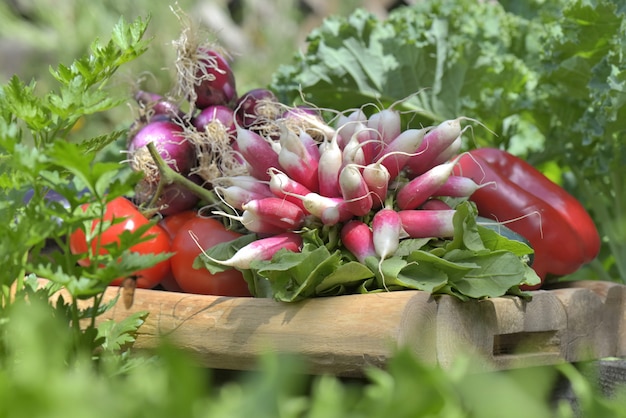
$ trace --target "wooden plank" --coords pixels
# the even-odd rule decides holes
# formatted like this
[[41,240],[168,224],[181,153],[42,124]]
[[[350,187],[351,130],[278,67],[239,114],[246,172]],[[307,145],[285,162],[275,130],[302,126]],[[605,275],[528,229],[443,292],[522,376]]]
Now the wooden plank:
[[578,281],[563,283],[549,291],[563,304],[568,316],[567,332],[564,336],[564,353],[566,360],[572,362],[614,356],[626,356],[626,286],[615,283],[600,281]]
[[[476,363],[475,368],[487,370],[544,365],[569,361],[626,355],[626,286],[601,282],[576,282],[557,288],[534,291],[532,300],[526,301],[516,297],[504,297],[463,302],[451,296],[432,296],[426,292],[404,291],[311,299],[296,303],[281,303],[269,299],[217,297],[138,289],[133,307],[127,311],[121,302],[99,319],[119,320],[136,311],[146,311],[150,313],[145,324],[140,328],[135,349],[153,349],[165,338],[193,354],[206,367],[239,370],[255,369],[258,357],[267,350],[299,353],[308,360],[311,373],[330,373],[343,376],[360,376],[367,365],[382,366],[397,347],[408,347],[425,362],[450,367],[457,357],[471,354],[485,361]],[[104,299],[113,298],[119,289],[109,288]]]
[[426,361],[436,361],[433,340],[436,304],[429,294],[422,292],[395,292],[366,295],[352,295],[317,299],[288,304],[266,299],[214,297],[137,289],[134,306],[128,311],[119,303],[101,319],[120,319],[135,311],[146,310],[151,313],[146,322],[139,330],[135,348],[154,348],[161,338],[168,338],[182,348],[194,354],[202,364],[208,367],[238,370],[254,368],[257,357],[267,350],[300,353],[309,361],[312,373],[330,373],[347,376],[361,375],[367,365],[382,366],[395,348],[402,345],[410,346],[417,355]]
[[446,367],[451,365],[458,356],[470,354],[484,362],[479,365],[475,365],[475,369],[500,369],[516,367],[552,364],[563,361],[561,337],[567,326],[567,315],[561,304],[549,291],[534,291],[532,301],[527,301],[514,297],[504,297],[466,302],[450,297],[442,297],[439,302],[437,321],[437,350],[439,363]]

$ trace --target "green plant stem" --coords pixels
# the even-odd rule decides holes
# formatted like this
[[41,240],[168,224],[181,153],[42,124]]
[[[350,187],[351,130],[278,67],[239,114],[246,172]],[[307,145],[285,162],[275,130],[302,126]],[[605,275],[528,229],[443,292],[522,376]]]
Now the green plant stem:
[[213,191],[200,186],[174,170],[167,165],[158,152],[153,143],[148,143],[147,146],[150,153],[160,173],[160,178],[158,188],[151,201],[149,206],[154,206],[162,191],[164,186],[174,183],[180,184],[195,194],[201,199],[211,204],[218,205],[221,203]]

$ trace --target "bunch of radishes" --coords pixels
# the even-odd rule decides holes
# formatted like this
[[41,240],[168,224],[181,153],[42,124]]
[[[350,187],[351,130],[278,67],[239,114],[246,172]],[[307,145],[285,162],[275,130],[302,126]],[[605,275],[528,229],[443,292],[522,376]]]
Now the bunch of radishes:
[[146,174],[137,189],[137,203],[154,207],[165,216],[195,207],[201,199],[219,205],[212,213],[238,221],[243,228],[258,235],[260,240],[324,225],[339,225],[344,247],[362,261],[370,254],[381,260],[392,256],[402,238],[448,238],[454,234],[453,218],[455,210],[438,197],[469,197],[479,186],[468,178],[453,175],[454,159],[461,147],[462,118],[446,121],[438,125],[419,129],[403,129],[401,114],[393,108],[378,110],[368,116],[362,108],[345,112],[324,110],[333,117],[326,121],[320,110],[313,107],[293,107],[282,104],[270,90],[261,87],[238,96],[234,75],[224,52],[209,45],[191,41],[186,32],[178,45],[176,94],[178,101],[142,91],[135,95],[141,114],[132,130],[128,150],[132,167]]
[[456,211],[441,198],[446,197],[461,198],[468,197],[480,186],[469,178],[453,175],[454,157],[458,154],[462,135],[461,118],[444,122],[434,127],[402,130],[400,113],[391,109],[378,111],[368,117],[359,109],[336,118],[334,124],[324,124],[320,116],[311,109],[301,109],[271,120],[264,119],[265,131],[274,133],[268,137],[246,127],[238,126],[235,144],[249,170],[248,175],[225,178],[225,185],[215,188],[225,202],[241,214],[236,216],[220,213],[238,220],[250,231],[266,236],[298,231],[304,228],[339,225],[343,244],[360,262],[372,255],[382,260],[393,255],[402,238],[448,238],[454,235],[453,217]]

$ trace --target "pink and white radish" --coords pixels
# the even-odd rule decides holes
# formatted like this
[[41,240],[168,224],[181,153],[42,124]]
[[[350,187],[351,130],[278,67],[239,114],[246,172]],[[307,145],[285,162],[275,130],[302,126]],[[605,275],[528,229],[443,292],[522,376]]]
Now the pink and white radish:
[[412,177],[423,173],[433,166],[433,161],[447,148],[462,134],[462,130],[460,121],[465,118],[460,117],[455,119],[442,122],[431,130],[425,135],[421,144],[413,156],[406,161],[407,170]]
[[[354,214],[349,210],[345,200],[341,198],[330,198],[334,203],[325,207],[322,212],[320,219],[323,225],[332,226],[340,223],[345,222],[353,218]],[[317,197],[311,196],[309,198],[315,198]]]
[[303,209],[308,211],[304,204],[304,196],[305,196],[313,192],[300,183],[292,179],[283,172],[276,168],[274,168],[269,170],[270,179],[269,183],[269,187],[274,196],[287,200],[298,205]]
[[291,131],[295,133],[305,132],[314,142],[318,143],[327,140],[337,132],[323,120],[318,110],[311,107],[301,106],[296,107],[289,108],[282,114],[278,122],[286,126]]
[[341,171],[339,177],[339,184],[341,192],[347,208],[354,216],[364,216],[372,210],[373,204],[373,199],[368,187],[358,166],[354,164],[347,164]]
[[390,174],[385,166],[379,163],[372,163],[363,168],[362,176],[368,188],[372,195],[373,201],[373,209],[381,207],[384,203],[387,196],[390,178]]
[[319,187],[318,178],[318,168],[319,162],[314,155],[311,155],[299,136],[284,127],[281,129],[280,140],[281,149],[278,154],[278,159],[280,166],[286,174],[312,191],[318,191]]
[[449,205],[449,204],[438,198],[430,198],[420,206],[420,209],[425,210],[449,210],[453,208]]
[[364,148],[364,142],[369,141],[369,132],[367,129],[365,124],[358,122],[354,132],[345,145],[342,150],[342,157],[343,165],[354,164],[364,165],[369,162],[366,158],[366,154]]
[[416,153],[423,141],[428,128],[420,129],[408,129],[404,131],[389,143],[384,145],[382,150],[374,161],[381,164],[387,168],[391,180],[395,179],[404,168],[408,160]]
[[357,258],[358,262],[365,263],[366,257],[378,257],[374,247],[373,234],[371,229],[364,221],[354,219],[347,222],[341,227],[341,241],[344,247]]
[[257,133],[245,128],[237,127],[237,134],[236,141],[239,151],[245,160],[251,175],[260,180],[269,180],[270,176],[268,170],[280,166],[278,156],[270,143]]
[[411,209],[416,209],[428,200],[448,179],[451,175],[457,160],[445,163],[434,167],[403,185],[396,194],[396,201],[398,208],[402,210]]
[[216,214],[236,220],[237,220],[249,231],[265,236],[277,235],[288,231],[288,229],[274,224],[250,211],[243,211],[241,216],[237,217],[221,212],[213,212]]
[[276,253],[282,249],[294,252],[300,252],[302,245],[302,239],[300,235],[292,232],[287,232],[256,240],[239,249],[232,257],[226,260],[218,260],[211,257],[204,253],[203,254],[206,258],[215,263],[243,270],[250,269],[252,262],[259,260],[270,260]]
[[429,169],[435,166],[451,160],[459,154],[461,150],[463,141],[463,137],[460,135],[446,148],[437,156],[434,159],[431,164],[426,166],[428,170]]
[[362,109],[355,109],[347,115],[340,115],[336,123],[336,129],[339,134],[338,143],[341,149],[343,149],[347,143],[352,137],[359,123],[366,126],[368,118]]
[[338,134],[334,134],[330,141],[324,143],[320,146],[321,150],[318,168],[318,181],[319,193],[328,197],[337,197],[342,195],[339,187],[339,175],[343,162],[342,152],[338,144]]
[[391,208],[385,207],[375,213],[372,219],[372,225],[373,241],[375,252],[381,260],[393,256],[399,246],[400,240],[404,233],[401,219],[397,211]]
[[454,236],[454,229],[453,218],[456,212],[454,209],[444,210],[433,210],[417,209],[415,210],[400,210],[398,213],[404,231],[410,238],[448,238]]
[[297,205],[286,200],[275,197],[265,197],[267,198],[255,199],[250,201],[242,205],[242,209],[250,212],[262,219],[285,230],[297,230],[304,224],[305,214],[303,210]]
[[249,190],[239,186],[230,186],[226,187],[216,186],[213,189],[228,205],[238,210],[242,210],[244,204],[252,200],[266,198],[274,195],[271,195],[262,194]]
[[368,118],[367,125],[369,128],[373,130],[371,137],[372,140],[378,142],[374,148],[374,152],[377,154],[383,149],[385,144],[388,144],[401,134],[402,130],[401,119],[400,113],[394,109],[388,108],[374,113]]
[[234,186],[239,187],[255,194],[270,197],[274,195],[270,188],[268,181],[260,180],[253,176],[249,175],[236,175],[232,176],[228,176],[216,179],[214,183],[220,186],[225,187]]
[[496,187],[494,182],[487,182],[479,185],[472,178],[461,176],[451,175],[431,196],[456,197],[470,197],[474,192],[483,187],[488,186]]

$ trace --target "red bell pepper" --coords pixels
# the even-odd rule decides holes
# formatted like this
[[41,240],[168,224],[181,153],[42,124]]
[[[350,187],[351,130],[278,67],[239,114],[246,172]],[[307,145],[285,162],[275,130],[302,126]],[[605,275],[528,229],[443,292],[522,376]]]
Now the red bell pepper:
[[476,203],[480,215],[505,223],[511,229],[528,239],[535,252],[533,268],[543,281],[548,275],[560,276],[572,273],[596,257],[600,248],[600,238],[595,224],[580,202],[561,187],[552,181],[527,162],[505,151],[492,148],[480,148],[463,155],[455,168],[455,174],[470,177],[479,184],[493,182],[477,190],[470,198]]

